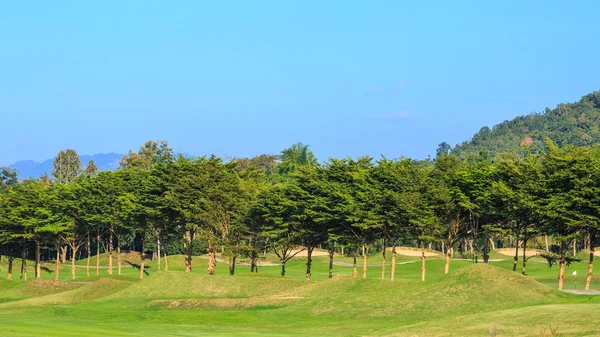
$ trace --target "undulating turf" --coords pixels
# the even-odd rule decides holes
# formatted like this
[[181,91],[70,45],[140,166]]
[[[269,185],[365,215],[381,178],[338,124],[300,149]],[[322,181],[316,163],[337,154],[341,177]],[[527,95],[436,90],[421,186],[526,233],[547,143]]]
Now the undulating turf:
[[[13,275],[14,281],[0,280],[0,336],[255,336],[261,335],[378,336],[489,336],[493,331],[499,336],[552,336],[551,331],[557,336],[597,336],[600,323],[600,296],[573,295],[555,291],[558,268],[550,268],[539,260],[528,262],[528,276],[513,271],[511,257],[485,265],[462,260],[452,260],[450,274],[444,275],[444,259],[427,258],[427,280],[421,283],[421,265],[418,257],[399,257],[395,281],[389,281],[390,266],[386,265],[386,280],[381,280],[381,256],[369,256],[367,280],[362,280],[362,259],[358,260],[359,278],[352,278],[351,258],[335,258],[343,263],[334,266],[334,279],[328,279],[328,257],[315,257],[312,281],[305,281],[305,258],[294,259],[288,263],[286,277],[280,277],[281,266],[260,266],[258,274],[249,272],[249,265],[238,265],[234,277],[229,276],[226,263],[218,263],[216,276],[207,276],[207,259],[195,256],[193,273],[184,273],[183,256],[170,256],[169,271],[157,271],[157,261],[149,262],[148,274],[143,281],[138,281],[139,271],[128,265],[122,269],[122,275],[107,276],[107,269],[90,270],[91,276],[87,277],[85,268],[76,267],[77,283],[71,282],[70,264],[63,265],[58,283],[50,280],[54,274],[43,272],[42,280],[32,280],[32,266],[27,283],[19,280],[18,272]],[[567,269],[566,288],[583,288],[587,264],[578,262]],[[6,264],[0,266],[1,278],[6,276]],[[600,280],[594,279],[593,288],[600,288]],[[576,270],[578,279],[571,273]]]

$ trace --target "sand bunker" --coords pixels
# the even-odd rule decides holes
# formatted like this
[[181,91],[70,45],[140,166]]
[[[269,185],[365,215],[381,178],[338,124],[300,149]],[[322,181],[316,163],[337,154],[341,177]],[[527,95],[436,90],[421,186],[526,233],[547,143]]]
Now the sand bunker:
[[[497,252],[503,255],[510,256],[514,256],[515,254],[515,248],[500,248],[495,250]],[[544,252],[544,251],[536,249],[527,249],[525,255],[527,256],[531,256],[540,254]],[[523,256],[523,251],[521,247],[519,250],[519,256]]]
[[[312,257],[325,256],[329,256],[329,252],[323,250],[319,250],[315,249],[312,253]],[[296,257],[307,257],[308,255],[308,254],[306,250],[303,250],[301,251],[294,256]],[[297,250],[293,252],[296,253],[297,251]]]
[[[403,248],[396,248],[396,253],[400,255],[415,257],[419,257],[422,255],[422,251],[420,250],[409,249]],[[427,257],[438,256],[442,253],[438,253],[429,251],[425,251],[425,256]]]

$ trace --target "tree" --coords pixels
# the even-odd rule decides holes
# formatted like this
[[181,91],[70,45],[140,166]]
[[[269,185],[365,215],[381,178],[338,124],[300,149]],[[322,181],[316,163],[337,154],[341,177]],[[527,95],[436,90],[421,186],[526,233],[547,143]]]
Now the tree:
[[439,144],[437,149],[436,152],[436,158],[441,156],[444,155],[448,155],[450,152],[452,148],[451,145],[446,142],[443,142]]
[[541,228],[544,232],[553,233],[560,244],[559,259],[558,290],[562,290],[564,283],[564,273],[567,262],[566,253],[566,244],[578,235],[577,226],[580,222],[579,211],[572,199],[578,195],[575,188],[578,178],[578,171],[581,166],[577,163],[582,159],[582,149],[570,146],[560,149],[547,138],[546,143],[547,151],[542,158],[543,162],[541,173],[542,180],[537,182],[541,190],[537,199],[537,207]]
[[431,173],[432,183],[434,189],[432,192],[436,215],[441,226],[439,239],[445,243],[446,253],[445,273],[447,274],[449,270],[450,260],[453,252],[453,248],[458,240],[465,237],[469,227],[467,222],[473,206],[468,196],[461,190],[459,181],[461,172],[464,168],[464,164],[456,157],[452,155],[443,155],[436,159],[434,169]]
[[167,141],[154,141],[148,140],[136,153],[130,150],[127,154],[123,156],[119,163],[122,168],[126,169],[130,169],[134,168],[150,170],[150,169],[159,164],[165,164],[174,160],[173,150],[168,145]]
[[87,165],[85,169],[85,173],[88,175],[94,176],[97,175],[98,171],[98,168],[95,163],[94,160],[90,160]]
[[52,175],[58,183],[68,183],[74,180],[82,171],[82,166],[80,158],[76,151],[72,149],[68,149],[66,150],[60,151],[54,160],[54,167],[52,173]]
[[523,245],[523,255],[522,274],[526,275],[526,252],[528,240],[537,234],[537,228],[534,227],[537,219],[536,199],[538,198],[537,186],[541,178],[539,170],[539,159],[535,156],[530,156],[522,160],[513,157],[500,160],[497,166],[498,180],[492,183],[491,197],[495,200],[495,204],[494,211],[497,215],[498,221],[502,223],[501,227],[512,232],[517,241],[513,266],[515,272],[518,260],[519,240],[522,239]]
[[278,167],[279,175],[284,179],[289,177],[291,173],[295,171],[297,167],[303,166],[310,167],[314,167],[318,166],[317,158],[311,150],[310,152],[310,146],[299,142],[286,149],[281,152],[280,158],[281,162]]
[[256,225],[260,226],[261,236],[265,239],[267,248],[279,258],[281,265],[281,277],[285,276],[286,272],[286,263],[292,258],[304,250],[304,248],[296,250],[296,246],[300,244],[300,234],[296,232],[291,224],[291,215],[287,213],[289,200],[282,185],[277,185],[262,192],[249,211],[250,215],[254,220]]
[[18,175],[16,170],[11,168],[5,167],[0,167],[0,189],[7,188],[5,187],[17,185],[18,181]]

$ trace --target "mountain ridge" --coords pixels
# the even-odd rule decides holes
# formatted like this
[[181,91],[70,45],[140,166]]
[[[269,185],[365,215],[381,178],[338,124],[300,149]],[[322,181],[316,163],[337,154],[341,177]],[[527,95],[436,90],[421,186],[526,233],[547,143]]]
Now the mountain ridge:
[[560,147],[570,144],[584,146],[600,143],[600,91],[595,91],[584,96],[577,102],[559,104],[553,109],[546,108],[543,112],[522,115],[495,125],[491,128],[484,126],[470,139],[457,144],[450,152],[462,157],[477,156],[484,148],[492,156],[497,153],[504,152],[515,152],[521,150],[533,152],[545,151],[544,139],[549,138]]
[[[37,162],[32,160],[24,160],[18,161],[8,167],[17,170],[18,178],[20,179],[37,178],[44,173],[50,176],[53,168],[53,159],[48,159],[41,162]],[[85,155],[81,155],[80,158],[84,168],[90,160],[94,160],[94,162],[100,171],[113,170],[119,167],[119,161],[123,156],[122,154],[112,153],[98,153],[100,154]]]

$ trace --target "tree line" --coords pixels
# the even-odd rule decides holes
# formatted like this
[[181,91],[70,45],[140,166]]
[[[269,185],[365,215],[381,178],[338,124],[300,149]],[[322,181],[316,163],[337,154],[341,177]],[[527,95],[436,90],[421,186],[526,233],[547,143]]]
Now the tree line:
[[[583,242],[590,250],[586,290],[592,281],[594,251],[600,216],[600,147],[558,146],[546,139],[544,151],[528,151],[526,143],[517,154],[501,153],[491,158],[486,150],[466,161],[452,154],[442,145],[435,159],[420,160],[361,157],[326,160],[320,164],[307,145],[298,143],[276,155],[225,159],[214,156],[191,158],[175,154],[166,142],[147,142],[136,152],[131,151],[123,157],[118,170],[99,172],[92,161],[84,168],[75,150],[61,151],[55,159],[52,175],[18,182],[15,170],[0,169],[0,253],[8,262],[8,279],[12,279],[14,259],[21,258],[20,278],[27,279],[27,258],[34,258],[34,277],[40,277],[43,260],[55,260],[54,275],[58,280],[61,267],[69,253],[71,276],[75,280],[75,260],[87,256],[86,273],[90,273],[91,256],[95,255],[98,268],[101,246],[108,254],[108,273],[112,275],[114,262],[119,275],[123,264],[122,250],[140,251],[140,279],[146,272],[146,251],[163,257],[168,270],[168,254],[183,254],[186,273],[193,270],[193,255],[208,254],[208,274],[214,274],[219,257],[228,264],[230,276],[235,274],[236,262],[240,257],[249,258],[252,272],[258,272],[260,252],[271,251],[279,260],[283,277],[287,262],[302,251],[307,254],[306,279],[311,279],[312,255],[316,248],[329,250],[329,277],[333,276],[333,262],[336,252],[353,258],[353,277],[359,274],[357,259],[362,258],[362,278],[366,277],[369,251],[379,251],[382,259],[381,274],[384,279],[388,253],[391,260],[390,280],[394,280],[398,245],[409,245],[421,249],[422,281],[426,276],[425,248],[434,248],[445,253],[445,273],[449,272],[451,260],[456,248],[475,262],[487,263],[495,242],[509,238],[515,242],[514,271],[519,263],[519,247],[523,255],[521,272],[526,275],[528,241],[546,238],[546,259],[559,267],[558,288],[563,289],[565,265],[577,260],[568,245]],[[548,246],[548,237],[555,243],[555,251]]]

